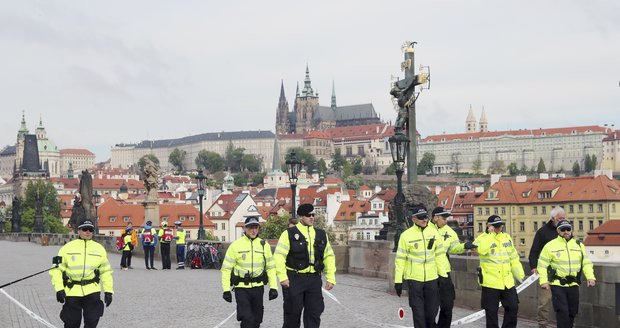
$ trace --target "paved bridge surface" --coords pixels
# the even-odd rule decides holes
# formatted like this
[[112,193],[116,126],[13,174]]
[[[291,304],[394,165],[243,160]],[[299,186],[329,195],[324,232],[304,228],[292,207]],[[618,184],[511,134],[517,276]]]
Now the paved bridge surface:
[[[156,263],[157,271],[146,271],[143,258],[134,258],[132,262],[133,270],[120,271],[120,253],[110,253],[109,257],[114,269],[114,299],[110,307],[106,309],[98,327],[215,327],[235,311],[235,305],[221,299],[220,274],[218,270],[161,270],[161,262]],[[413,321],[406,297],[399,298],[386,292],[386,280],[347,274],[339,274],[337,278],[337,286],[331,291],[340,304],[325,296],[326,309],[322,316],[322,327],[413,327]],[[0,285],[43,270],[50,267],[52,257],[56,255],[60,246],[43,247],[34,243],[0,241],[1,256]],[[58,316],[62,305],[56,302],[55,296],[48,273],[44,273],[7,287],[3,290],[33,312],[56,327],[63,326]],[[0,293],[0,327],[45,327],[4,295]],[[280,295],[275,301],[267,301],[265,294],[265,313],[262,327],[282,327],[282,300]],[[453,318],[457,319],[475,312],[479,309],[479,299],[471,300],[472,309],[455,308]],[[534,322],[519,318],[519,327],[538,327]],[[219,327],[239,327],[237,320],[233,317]],[[484,318],[475,322],[458,327],[484,327]],[[401,321],[396,314],[400,306],[406,310],[405,319]]]

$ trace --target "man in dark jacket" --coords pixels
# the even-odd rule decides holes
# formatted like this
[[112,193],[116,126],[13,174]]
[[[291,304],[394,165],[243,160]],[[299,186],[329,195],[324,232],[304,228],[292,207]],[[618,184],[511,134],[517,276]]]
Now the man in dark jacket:
[[[558,206],[556,206],[551,212],[551,219],[536,232],[529,254],[529,262],[532,274],[537,273],[538,261],[541,252],[544,246],[550,241],[556,238],[558,234],[556,230],[556,226],[561,220],[565,220],[566,216],[564,209]],[[540,328],[546,328],[549,318],[549,308],[551,301],[551,294],[550,289],[538,289],[538,303],[537,320]]]

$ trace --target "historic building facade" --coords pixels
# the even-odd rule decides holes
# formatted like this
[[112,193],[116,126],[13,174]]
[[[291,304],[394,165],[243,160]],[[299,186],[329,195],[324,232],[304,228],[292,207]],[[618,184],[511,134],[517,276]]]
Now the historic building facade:
[[331,105],[328,107],[319,105],[319,94],[315,93],[311,85],[311,81],[308,67],[306,67],[306,71],[303,88],[300,92],[298,84],[297,88],[293,111],[289,111],[289,105],[284,92],[284,87],[282,81],[278,105],[276,111],[276,134],[302,134],[312,131],[323,131],[330,128],[346,126],[359,125],[376,124],[381,122],[372,104],[364,104],[348,106],[337,106],[335,90],[335,85],[332,85]]

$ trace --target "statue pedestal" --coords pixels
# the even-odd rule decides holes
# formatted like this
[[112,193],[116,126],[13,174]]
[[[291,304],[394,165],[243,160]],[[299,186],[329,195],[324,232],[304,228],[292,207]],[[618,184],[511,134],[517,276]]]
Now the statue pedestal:
[[158,202],[157,200],[147,199],[146,201],[142,203],[145,209],[145,218],[144,222],[148,221],[148,220],[152,221],[152,226],[157,227],[159,227],[159,209]]

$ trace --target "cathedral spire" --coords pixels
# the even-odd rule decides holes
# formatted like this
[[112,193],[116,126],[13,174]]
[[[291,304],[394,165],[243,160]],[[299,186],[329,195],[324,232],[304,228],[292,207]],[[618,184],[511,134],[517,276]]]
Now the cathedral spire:
[[24,136],[29,133],[29,131],[26,125],[25,115],[25,111],[22,111],[22,117],[21,124],[20,128],[18,132],[18,139],[23,139]]
[[337,106],[336,100],[335,83],[333,79],[332,84],[332,89],[331,104],[331,108],[334,112],[336,110]]
[[289,128],[290,124],[289,119],[289,106],[285,96],[283,84],[283,79],[281,85],[280,95],[276,112],[276,134],[284,134],[289,133]]
[[305,97],[311,97],[315,95],[311,86],[311,81],[309,73],[309,68],[307,63],[306,68],[306,70],[304,82],[304,87],[302,91],[302,96]]
[[297,82],[296,91],[296,97],[299,97],[300,96],[299,83],[300,82]]
[[273,156],[272,171],[280,171],[281,173],[281,167],[280,154],[278,140],[276,135],[276,138],[274,138],[274,149]]

